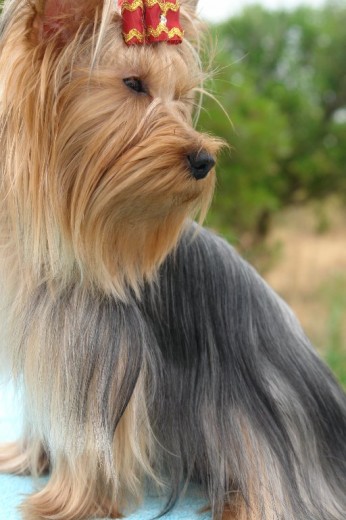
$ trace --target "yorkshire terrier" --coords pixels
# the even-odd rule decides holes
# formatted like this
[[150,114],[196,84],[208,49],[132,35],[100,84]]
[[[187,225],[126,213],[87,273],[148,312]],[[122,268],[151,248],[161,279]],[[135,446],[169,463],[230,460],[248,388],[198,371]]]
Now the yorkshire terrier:
[[0,471],[35,475],[50,472],[46,486],[23,501],[23,519],[77,520],[104,517],[119,518],[141,497],[148,482],[168,497],[163,514],[172,508],[192,480],[200,485],[214,520],[345,520],[346,511],[346,397],[307,339],[289,308],[227,243],[192,221],[205,216],[213,191],[215,158],[221,141],[195,131],[192,116],[204,76],[198,56],[200,26],[195,13],[195,0],[181,0],[180,18],[177,0],[129,0],[116,7],[112,0],[5,0],[0,27],[0,121],[1,359],[22,392],[25,425],[22,440],[1,448]]

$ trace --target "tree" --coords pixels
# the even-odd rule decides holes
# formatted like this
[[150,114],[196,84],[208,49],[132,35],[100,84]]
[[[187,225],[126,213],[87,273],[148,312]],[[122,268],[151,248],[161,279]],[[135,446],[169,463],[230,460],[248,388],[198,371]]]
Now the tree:
[[213,92],[229,113],[234,124],[234,130],[218,106],[210,99],[205,99],[205,108],[200,119],[199,127],[224,137],[232,146],[231,153],[222,155],[219,166],[219,184],[209,222],[222,229],[223,233],[240,238],[251,234],[252,243],[264,237],[269,230],[272,216],[286,206],[324,198],[334,193],[346,193],[346,62],[344,54],[346,47],[346,8],[338,4],[330,4],[320,10],[302,7],[292,12],[279,11],[269,12],[257,6],[246,9],[242,14],[212,29],[219,42],[219,51],[216,62],[219,70],[212,84]]

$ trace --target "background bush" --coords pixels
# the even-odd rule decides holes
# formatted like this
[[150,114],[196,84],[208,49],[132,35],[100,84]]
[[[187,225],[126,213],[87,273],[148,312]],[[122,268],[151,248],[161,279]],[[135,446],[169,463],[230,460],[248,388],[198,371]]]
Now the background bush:
[[267,11],[258,6],[248,8],[240,15],[212,29],[213,36],[218,42],[215,79],[208,87],[229,113],[234,125],[233,129],[222,111],[213,100],[206,98],[199,125],[203,129],[221,136],[232,145],[231,154],[224,153],[219,164],[219,185],[209,222],[224,232],[229,238],[236,237],[244,247],[251,247],[266,236],[270,228],[273,215],[286,207],[323,199],[336,193],[345,198],[346,185],[346,6],[334,2],[322,9],[300,8],[292,12],[278,11]]

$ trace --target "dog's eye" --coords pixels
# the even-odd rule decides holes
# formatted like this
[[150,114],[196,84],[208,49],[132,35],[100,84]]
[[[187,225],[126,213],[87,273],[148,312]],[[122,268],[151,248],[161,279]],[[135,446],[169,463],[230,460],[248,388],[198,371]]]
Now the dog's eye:
[[138,93],[147,93],[147,90],[141,79],[137,77],[131,77],[123,79],[124,84],[129,88],[134,91]]

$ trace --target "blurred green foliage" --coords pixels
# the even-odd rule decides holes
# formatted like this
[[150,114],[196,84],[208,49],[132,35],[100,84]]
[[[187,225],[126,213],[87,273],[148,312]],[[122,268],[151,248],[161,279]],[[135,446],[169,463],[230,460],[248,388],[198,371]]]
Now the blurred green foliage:
[[323,198],[335,193],[346,194],[346,6],[335,2],[322,9],[302,7],[292,11],[267,11],[258,6],[249,7],[240,15],[212,28],[212,37],[218,41],[215,61],[216,73],[207,88],[220,102],[231,117],[233,127],[215,101],[206,96],[198,127],[222,137],[231,145],[231,151],[221,155],[218,168],[218,187],[207,225],[214,226],[231,239],[236,237],[240,244],[251,248],[264,238],[270,228],[272,216],[285,207]]
[[346,296],[346,275],[339,275],[332,278],[322,286],[318,297],[325,302],[329,311],[329,317],[327,323],[328,330],[327,335],[327,343],[324,349],[325,359],[346,390],[346,362],[345,339]]

